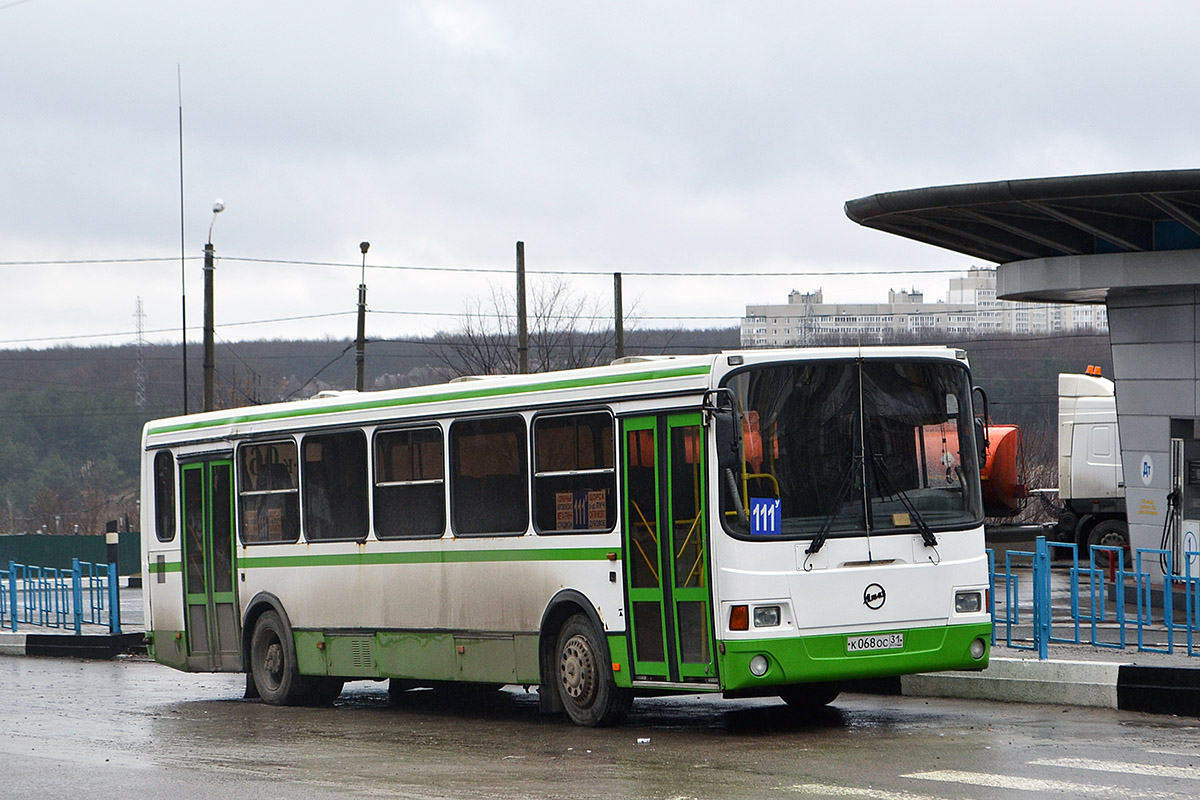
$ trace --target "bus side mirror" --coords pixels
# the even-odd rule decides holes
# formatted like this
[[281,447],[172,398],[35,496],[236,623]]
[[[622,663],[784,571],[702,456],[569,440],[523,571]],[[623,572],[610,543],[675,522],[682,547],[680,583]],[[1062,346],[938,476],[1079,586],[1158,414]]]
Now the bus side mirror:
[[731,393],[726,389],[707,392],[704,401],[704,410],[709,414],[715,431],[717,464],[720,469],[742,469],[742,428],[740,415],[736,413]]
[[718,468],[723,469],[740,469],[741,453],[741,426],[737,421],[733,409],[721,409],[714,413],[714,421],[716,436],[716,445]]
[[981,470],[983,469],[987,459],[987,452],[990,444],[987,435],[987,428],[990,424],[990,416],[987,393],[981,386],[973,386],[972,391],[972,400],[978,394],[982,405],[982,417],[978,416],[974,417],[974,431],[978,454],[978,463]]

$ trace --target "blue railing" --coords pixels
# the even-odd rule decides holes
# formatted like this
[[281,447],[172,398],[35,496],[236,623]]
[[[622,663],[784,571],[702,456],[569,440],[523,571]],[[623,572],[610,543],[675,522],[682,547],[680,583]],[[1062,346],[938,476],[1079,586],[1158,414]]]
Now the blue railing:
[[1117,547],[1091,547],[1086,564],[1081,565],[1075,544],[1048,542],[1045,537],[1037,537],[1034,551],[1008,550],[1004,556],[1003,569],[997,569],[995,551],[988,549],[990,581],[989,608],[994,622],[992,644],[1002,641],[1010,649],[1036,650],[1040,659],[1046,659],[1051,643],[1085,644],[1100,648],[1125,649],[1134,633],[1138,652],[1200,655],[1200,550],[1183,553],[1183,574],[1177,574],[1171,551],[1145,548],[1134,552],[1132,565],[1127,564],[1125,551]]
[[46,628],[73,629],[76,634],[83,633],[83,625],[103,626],[112,634],[121,634],[116,564],[95,564],[74,559],[70,570],[9,562],[7,570],[0,570],[0,630],[17,631],[20,624]]

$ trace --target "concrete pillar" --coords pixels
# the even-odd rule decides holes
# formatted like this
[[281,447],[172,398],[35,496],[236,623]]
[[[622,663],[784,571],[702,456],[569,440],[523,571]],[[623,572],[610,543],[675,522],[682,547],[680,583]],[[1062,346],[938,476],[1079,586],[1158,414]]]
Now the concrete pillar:
[[1107,302],[1122,453],[1131,546],[1136,549],[1161,547],[1170,483],[1170,442],[1173,419],[1177,430],[1184,427],[1194,431],[1200,418],[1200,375],[1197,342],[1200,337],[1200,291],[1195,286],[1110,290]]

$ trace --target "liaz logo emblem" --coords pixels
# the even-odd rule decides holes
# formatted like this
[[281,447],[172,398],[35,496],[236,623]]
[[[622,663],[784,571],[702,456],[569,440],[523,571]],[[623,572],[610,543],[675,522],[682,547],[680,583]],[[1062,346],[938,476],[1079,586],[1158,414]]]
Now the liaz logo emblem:
[[883,606],[886,600],[886,592],[882,586],[876,583],[867,586],[864,591],[863,598],[864,605],[873,610],[877,610]]

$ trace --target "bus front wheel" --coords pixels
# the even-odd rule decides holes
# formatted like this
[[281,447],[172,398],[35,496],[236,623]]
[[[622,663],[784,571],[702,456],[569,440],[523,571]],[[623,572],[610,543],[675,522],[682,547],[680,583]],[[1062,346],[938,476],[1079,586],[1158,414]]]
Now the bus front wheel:
[[556,683],[561,700],[568,717],[578,725],[592,727],[615,725],[625,718],[632,704],[632,692],[617,688],[604,657],[605,652],[600,636],[585,616],[577,614],[568,619],[560,631],[557,640]]
[[786,686],[780,692],[780,696],[787,705],[799,711],[810,713],[827,705],[835,700],[840,693],[839,687],[832,683],[814,683]]
[[304,693],[293,652],[287,645],[285,629],[277,613],[273,611],[266,611],[256,621],[251,642],[251,669],[255,684],[262,699],[270,705],[291,705],[302,701]]

